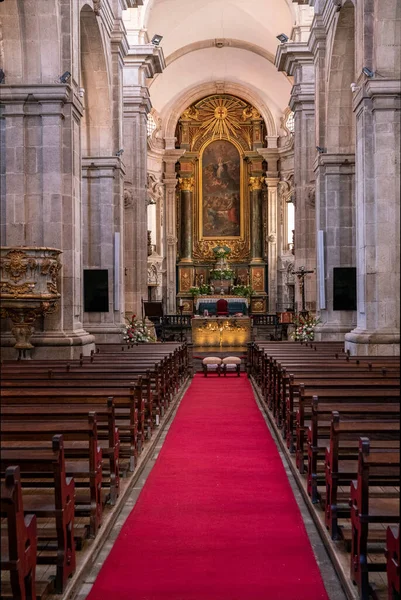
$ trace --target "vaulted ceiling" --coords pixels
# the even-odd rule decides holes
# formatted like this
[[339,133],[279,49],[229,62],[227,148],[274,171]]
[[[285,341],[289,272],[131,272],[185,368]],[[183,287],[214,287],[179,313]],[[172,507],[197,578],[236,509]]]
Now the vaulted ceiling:
[[283,33],[290,37],[296,21],[296,5],[290,0],[146,0],[140,10],[139,26],[150,41],[155,33],[163,36],[162,45],[167,66],[163,73],[155,77],[150,83],[151,103],[162,118],[168,118],[171,111],[179,105],[182,98],[191,96],[191,92],[201,95],[202,86],[209,86],[216,82],[221,86],[228,85],[232,93],[238,86],[238,96],[245,88],[249,93],[249,97],[258,98],[259,108],[266,105],[279,130],[280,120],[288,104],[292,84],[283,73],[279,73],[273,64],[278,43],[276,35]]

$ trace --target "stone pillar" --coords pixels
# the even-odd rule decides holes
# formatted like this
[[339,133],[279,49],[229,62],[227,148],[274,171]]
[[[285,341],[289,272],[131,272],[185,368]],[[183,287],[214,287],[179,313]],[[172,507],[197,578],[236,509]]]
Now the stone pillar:
[[193,201],[194,177],[179,178],[180,190],[180,222],[181,226],[180,237],[180,262],[192,263],[193,229]]
[[166,312],[169,314],[174,314],[176,310],[176,294],[177,284],[176,279],[177,257],[177,222],[176,199],[176,187],[178,182],[176,177],[175,166],[180,157],[184,154],[185,150],[171,148],[166,150],[164,157],[165,168],[163,181],[165,189],[165,236],[166,246],[165,250],[166,262],[166,274],[167,278],[166,287]]
[[357,327],[345,336],[346,347],[352,354],[365,355],[398,355],[400,350],[400,295],[400,217],[399,213],[400,197],[400,127],[399,118],[401,89],[400,80],[379,78],[364,81],[354,99],[354,111],[356,115],[356,179],[357,263]]
[[125,59],[123,96],[124,108],[124,161],[126,165],[126,171],[124,197],[125,210],[124,219],[124,249],[125,283],[125,310],[127,315],[141,314],[142,308],[142,300],[147,298],[147,137],[147,115],[151,108],[149,93],[146,84],[146,79],[152,77],[156,73],[162,72],[164,65],[162,50],[151,44],[136,46],[131,46]]
[[119,157],[87,157],[82,160],[83,168],[82,197],[83,229],[83,262],[84,268],[108,269],[109,297],[109,311],[100,313],[84,313],[84,325],[86,329],[96,336],[96,342],[121,342],[121,326],[124,321],[121,303],[117,307],[114,302],[114,284],[122,286],[122,268],[118,274],[114,274],[114,260],[115,252],[121,252],[122,247],[115,249],[115,242],[121,244],[121,239],[115,238],[115,232],[121,233],[122,221],[122,195],[124,172],[124,167]]
[[[78,97],[69,85],[56,84],[28,85],[3,85],[0,91],[4,123],[1,142],[2,168],[2,195],[1,244],[8,246],[43,246],[61,249],[61,289],[62,299],[58,310],[45,318],[44,324],[36,323],[33,341],[35,347],[34,358],[47,357],[49,350],[45,346],[56,346],[51,351],[53,356],[72,358],[83,352],[88,354],[93,347],[94,338],[82,328],[82,277],[80,181],[80,123],[83,107]],[[2,345],[13,345],[11,338],[7,341],[3,336]]]
[[268,246],[268,256],[267,260],[268,264],[268,311],[272,314],[277,311],[277,273],[278,266],[277,262],[278,220],[278,188],[279,178],[275,177],[266,177],[265,181],[268,190],[267,205],[267,229],[266,234]]
[[355,188],[354,181],[355,167],[353,154],[325,154],[318,156],[315,168],[316,175],[317,221],[317,231],[323,231],[324,241],[323,255],[317,265],[317,281],[320,281],[320,268],[324,269],[322,275],[324,281],[325,303],[321,307],[321,298],[318,292],[317,303],[321,323],[316,329],[315,336],[316,340],[335,340],[342,341],[346,332],[350,331],[355,324],[355,310],[334,310],[334,268],[343,267],[355,267],[356,263],[355,248]]
[[[294,176],[295,192],[294,196],[295,214],[295,272],[302,266],[308,271],[316,269],[316,244],[314,195],[311,196],[311,187],[314,183],[313,163],[316,155],[315,130],[315,81],[313,59],[312,55],[308,49],[307,42],[281,44],[278,48],[275,61],[277,69],[294,77],[294,85],[291,92],[290,107],[294,112],[295,123],[294,144]],[[313,273],[305,279],[306,305],[307,310],[316,311],[316,278]],[[299,310],[301,309],[301,299],[299,290],[297,285],[296,290],[296,303]]]
[[251,215],[251,262],[259,262],[263,260],[264,249],[263,240],[263,217],[262,194],[263,177],[259,176],[251,176],[249,179]]

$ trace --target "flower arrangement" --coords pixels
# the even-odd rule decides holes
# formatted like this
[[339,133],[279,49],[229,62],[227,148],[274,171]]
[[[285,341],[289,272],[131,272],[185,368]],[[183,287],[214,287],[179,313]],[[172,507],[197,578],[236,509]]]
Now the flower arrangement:
[[230,269],[214,269],[210,271],[210,275],[211,279],[216,280],[231,280],[234,276],[234,271]]
[[232,294],[236,296],[249,297],[252,295],[254,291],[250,285],[235,285],[237,286],[233,286],[231,290]]
[[315,333],[315,327],[321,322],[320,319],[309,315],[305,316],[297,315],[294,318],[293,323],[295,327],[294,331],[291,335],[291,339],[295,341],[313,341]]
[[225,258],[231,253],[231,249],[229,247],[225,246],[217,246],[213,249],[214,255],[215,253],[216,258],[220,258],[224,259]]
[[144,319],[140,320],[136,318],[136,315],[132,315],[131,320],[128,320],[128,324],[124,326],[122,333],[123,333],[123,339],[128,343],[135,343],[152,342],[156,341],[151,331],[146,324]]

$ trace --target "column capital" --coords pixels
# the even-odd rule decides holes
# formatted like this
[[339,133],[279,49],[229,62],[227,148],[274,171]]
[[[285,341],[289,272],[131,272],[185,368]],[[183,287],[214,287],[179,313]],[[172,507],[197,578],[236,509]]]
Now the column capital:
[[300,42],[296,43],[292,42],[287,42],[278,46],[275,59],[275,65],[279,71],[284,71],[287,75],[294,76],[296,69],[300,66],[313,65],[313,55],[308,46],[308,43],[304,42]]
[[194,188],[195,180],[193,176],[189,177],[183,177],[178,179],[179,186],[181,191],[187,191],[192,192]]
[[280,178],[278,177],[265,177],[264,179],[265,183],[269,190],[270,189],[277,188],[280,181]]
[[251,192],[261,190],[264,182],[264,178],[260,176],[250,176],[248,182],[250,189]]
[[162,48],[149,43],[149,44],[130,45],[128,52],[124,59],[124,67],[129,70],[131,69],[141,70],[144,78],[152,78],[157,73],[162,73],[166,66],[165,60]]

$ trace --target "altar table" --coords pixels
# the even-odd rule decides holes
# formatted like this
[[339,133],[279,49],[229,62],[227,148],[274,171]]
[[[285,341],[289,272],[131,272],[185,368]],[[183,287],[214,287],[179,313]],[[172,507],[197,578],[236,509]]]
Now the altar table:
[[246,298],[237,296],[221,295],[216,295],[212,296],[202,296],[197,299],[195,307],[197,312],[202,316],[205,309],[211,314],[214,315],[216,314],[216,305],[218,300],[223,299],[227,300],[228,304],[228,309],[229,315],[233,315],[237,313],[242,313],[245,315],[247,314],[248,302]]
[[240,317],[207,317],[195,316],[192,320],[192,342],[194,346],[205,346],[214,347],[219,346],[242,347],[251,341],[251,318],[246,316]]

